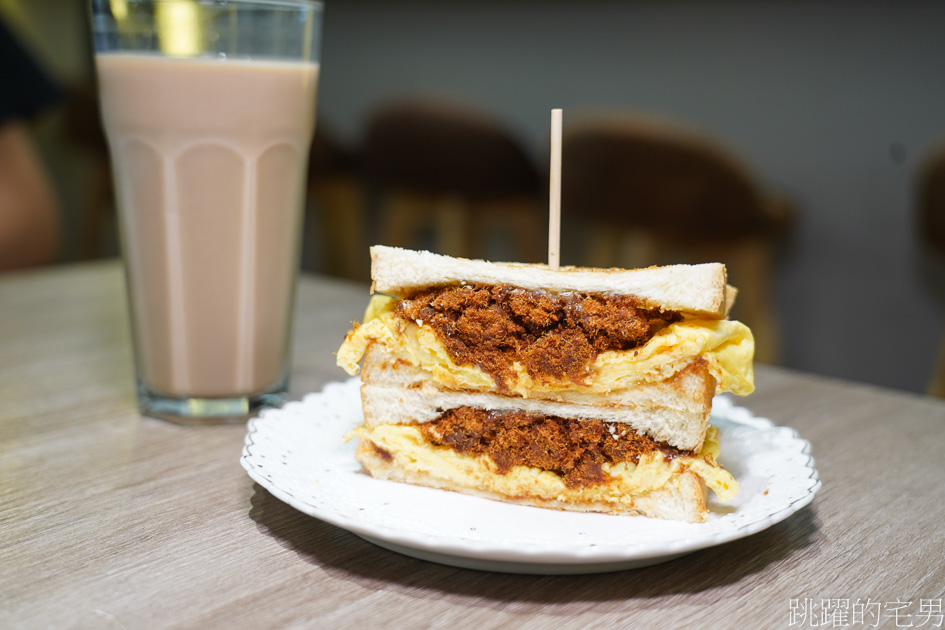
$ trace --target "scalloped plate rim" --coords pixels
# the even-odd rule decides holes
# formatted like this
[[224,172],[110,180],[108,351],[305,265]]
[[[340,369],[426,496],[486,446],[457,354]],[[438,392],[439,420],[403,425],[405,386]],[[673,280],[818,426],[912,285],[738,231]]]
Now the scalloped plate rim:
[[[693,535],[655,543],[574,545],[532,543],[523,547],[522,543],[478,539],[446,534],[439,535],[405,529],[373,521],[359,520],[330,509],[320,507],[287,491],[276,482],[262,474],[254,464],[254,438],[259,431],[258,422],[278,419],[288,411],[298,413],[332,395],[349,396],[357,391],[355,378],[345,382],[331,381],[320,391],[311,393],[278,409],[269,409],[249,420],[240,463],[251,478],[281,501],[306,514],[346,530],[384,548],[434,562],[469,568],[532,573],[573,573],[606,571],[645,566],[755,534],[785,519],[810,503],[821,486],[809,442],[801,438],[793,428],[775,425],[770,419],[755,416],[746,408],[737,406],[724,396],[716,397],[713,410],[713,420],[722,420],[753,430],[772,433],[785,430],[796,453],[804,457],[806,488],[790,502],[760,518],[729,529],[707,534],[694,529]],[[419,493],[435,493],[444,491],[412,486]],[[642,519],[641,516],[608,516],[612,518]],[[543,510],[524,506],[510,506],[527,510]],[[699,529],[705,523],[689,525]],[[484,501],[489,500],[466,497],[471,500]]]

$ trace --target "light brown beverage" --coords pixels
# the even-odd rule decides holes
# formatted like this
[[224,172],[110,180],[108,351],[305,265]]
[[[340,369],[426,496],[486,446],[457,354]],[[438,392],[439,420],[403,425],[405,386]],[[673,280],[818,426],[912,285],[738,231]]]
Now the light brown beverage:
[[314,126],[318,65],[313,63],[166,58],[156,55],[107,53],[96,55],[104,121],[111,151],[129,289],[138,375],[149,389],[174,397],[218,398],[248,395],[268,390],[286,375],[300,243],[308,152]]

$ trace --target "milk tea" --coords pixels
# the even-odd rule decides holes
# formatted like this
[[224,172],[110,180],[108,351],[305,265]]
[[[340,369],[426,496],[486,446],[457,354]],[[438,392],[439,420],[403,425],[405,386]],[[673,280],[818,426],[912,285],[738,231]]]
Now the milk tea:
[[157,55],[106,53],[96,56],[104,123],[111,151],[123,252],[126,265],[138,375],[149,389],[174,398],[228,398],[263,392],[280,382],[286,375],[300,244],[308,153],[314,125],[318,65],[314,63],[165,58]]

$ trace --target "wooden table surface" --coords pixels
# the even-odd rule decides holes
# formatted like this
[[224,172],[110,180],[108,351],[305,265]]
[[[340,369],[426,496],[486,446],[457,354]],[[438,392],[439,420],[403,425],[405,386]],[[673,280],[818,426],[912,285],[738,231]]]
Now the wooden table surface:
[[[584,576],[536,576],[490,573],[449,567],[398,555],[294,510],[254,483],[238,464],[246,426],[184,427],[141,417],[136,412],[122,273],[115,261],[0,276],[0,628],[528,628],[533,629],[743,627],[941,627],[945,591],[945,401],[758,365],[757,392],[740,402],[757,414],[797,429],[812,445],[823,486],[811,505],[778,524],[752,536],[644,569]],[[368,298],[365,286],[306,276],[300,284],[292,388],[295,398],[345,376],[334,365],[333,353],[352,319],[359,319]]]

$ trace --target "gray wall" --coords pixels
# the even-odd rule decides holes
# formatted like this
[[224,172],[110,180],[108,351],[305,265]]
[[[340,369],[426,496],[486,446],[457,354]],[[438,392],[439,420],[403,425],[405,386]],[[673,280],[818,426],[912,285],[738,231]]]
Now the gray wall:
[[939,261],[926,261],[916,247],[912,201],[915,170],[924,148],[945,133],[945,2],[754,1],[566,2],[532,0],[424,2],[336,1],[327,3],[319,120],[355,143],[363,120],[378,99],[419,90],[460,97],[497,112],[521,135],[540,163],[545,163],[550,108],[564,107],[565,117],[584,108],[617,107],[672,115],[729,139],[769,185],[793,198],[802,213],[779,273],[777,295],[784,321],[785,363],[796,368],[917,391],[925,389],[945,322],[945,287]]

